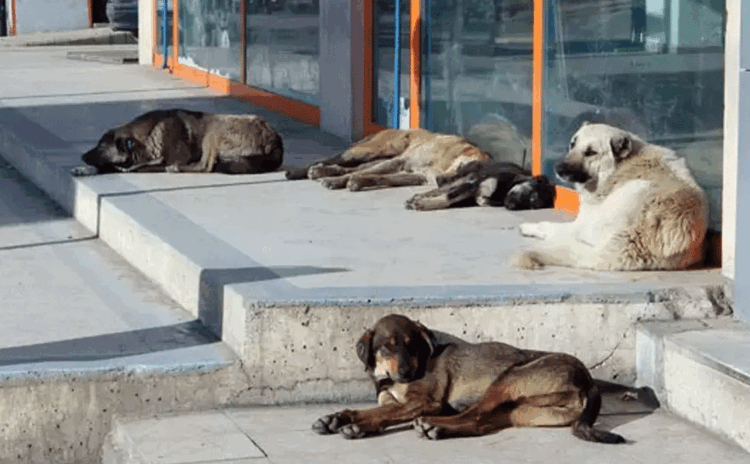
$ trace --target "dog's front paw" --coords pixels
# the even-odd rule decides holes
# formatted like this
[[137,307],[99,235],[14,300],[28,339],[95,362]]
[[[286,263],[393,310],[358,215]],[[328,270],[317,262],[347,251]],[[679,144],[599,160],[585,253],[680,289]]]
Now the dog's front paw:
[[434,196],[425,194],[416,194],[406,201],[405,204],[406,209],[421,211],[425,211],[429,210],[438,209],[445,206],[440,204]]
[[344,437],[348,439],[357,439],[366,437],[366,436],[374,434],[377,431],[369,430],[361,424],[349,424],[343,426],[338,429],[338,433]]
[[346,170],[338,166],[334,165],[327,165],[320,163],[322,164],[316,164],[310,167],[307,171],[307,175],[309,179],[314,180],[320,179],[326,177],[330,177],[339,176],[345,174]]
[[165,168],[165,172],[170,173],[179,173],[180,171],[179,166],[175,163],[176,164],[171,164],[166,166]]
[[434,440],[445,438],[445,430],[438,426],[434,425],[429,422],[427,418],[423,417],[420,417],[414,420],[413,425],[414,429],[419,437]]
[[538,270],[544,268],[544,263],[536,252],[528,250],[520,252],[511,258],[511,265],[521,269],[534,270]]
[[519,226],[520,233],[524,236],[537,238],[544,239],[548,238],[549,234],[548,228],[546,223],[542,222],[540,223],[524,223]]
[[319,183],[326,188],[333,190],[338,189],[343,189],[346,185],[348,179],[345,177],[325,177],[318,179]]
[[349,419],[345,416],[339,413],[327,415],[316,420],[312,425],[312,430],[319,434],[323,435],[332,434],[338,432],[341,427],[349,423]]
[[87,166],[80,166],[74,167],[70,169],[70,174],[77,177],[82,176],[89,176],[98,174],[98,169],[93,166],[85,165]]

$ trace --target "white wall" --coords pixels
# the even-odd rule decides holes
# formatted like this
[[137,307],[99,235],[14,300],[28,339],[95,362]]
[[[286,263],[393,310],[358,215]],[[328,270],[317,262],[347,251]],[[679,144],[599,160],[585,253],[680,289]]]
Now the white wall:
[[738,157],[739,89],[740,59],[741,17],[741,0],[726,0],[727,17],[725,51],[725,85],[724,99],[725,103],[724,116],[723,176],[722,197],[722,270],[724,275],[729,278],[734,279],[735,275],[735,246],[736,234]]
[[89,21],[88,0],[15,0],[16,8],[17,34],[23,34],[39,32],[55,32],[85,29],[89,27]]

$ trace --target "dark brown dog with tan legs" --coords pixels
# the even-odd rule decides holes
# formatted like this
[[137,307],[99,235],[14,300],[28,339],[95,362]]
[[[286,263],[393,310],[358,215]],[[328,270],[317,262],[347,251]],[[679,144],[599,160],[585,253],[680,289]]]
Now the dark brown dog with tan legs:
[[82,156],[82,160],[87,166],[72,168],[71,173],[75,175],[140,172],[183,172],[200,173],[217,172],[229,174],[248,174],[272,172],[282,164],[284,150],[281,136],[264,117],[253,115],[217,114],[177,109],[151,111],[105,133],[95,147]]
[[605,443],[625,443],[623,436],[593,428],[601,406],[601,398],[597,385],[582,362],[569,354],[524,350],[506,344],[494,342],[473,344],[457,340],[439,340],[433,332],[418,322],[393,314],[380,319],[373,328],[365,332],[357,344],[357,353],[377,387],[378,407],[362,410],[344,410],[318,419],[311,428],[321,434],[338,433],[348,438],[359,438],[378,433],[389,427],[413,421],[414,428],[420,436],[431,439],[489,434],[509,427],[572,426],[573,435],[584,440]]

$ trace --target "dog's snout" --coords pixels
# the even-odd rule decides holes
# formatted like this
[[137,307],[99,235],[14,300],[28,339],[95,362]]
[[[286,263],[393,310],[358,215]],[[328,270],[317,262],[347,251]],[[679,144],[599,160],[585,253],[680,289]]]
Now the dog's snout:
[[575,183],[585,183],[590,179],[590,175],[580,166],[563,161],[558,164],[555,169],[556,175],[563,181]]
[[86,164],[91,165],[95,165],[96,157],[95,150],[90,150],[82,155],[82,161]]

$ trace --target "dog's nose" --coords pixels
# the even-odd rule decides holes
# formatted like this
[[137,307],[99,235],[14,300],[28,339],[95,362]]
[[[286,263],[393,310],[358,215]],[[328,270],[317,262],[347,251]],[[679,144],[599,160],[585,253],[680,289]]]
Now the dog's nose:
[[94,166],[95,164],[96,157],[95,156],[94,150],[90,150],[82,155],[81,160],[86,164]]

